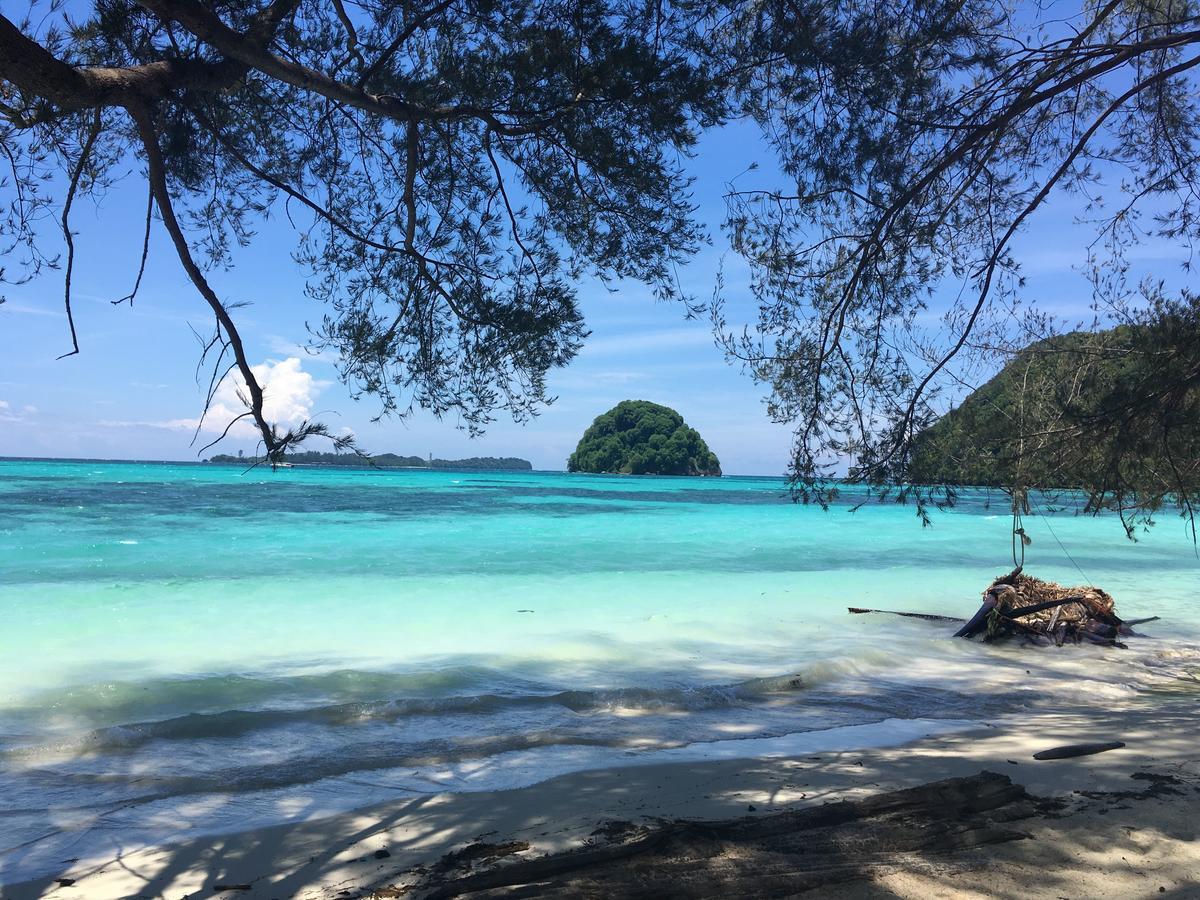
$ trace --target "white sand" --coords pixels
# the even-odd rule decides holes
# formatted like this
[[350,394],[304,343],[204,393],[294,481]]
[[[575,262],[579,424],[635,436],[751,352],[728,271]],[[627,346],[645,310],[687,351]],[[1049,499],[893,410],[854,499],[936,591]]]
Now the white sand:
[[[569,774],[518,790],[468,794],[440,794],[389,803],[318,821],[200,839],[171,847],[140,849],[103,860],[80,861],[41,881],[0,887],[2,898],[211,897],[217,884],[250,884],[251,889],[222,894],[231,898],[264,898],[357,896],[371,886],[406,883],[405,870],[479,839],[494,842],[517,839],[531,843],[527,856],[578,846],[601,821],[653,818],[722,818],[746,815],[751,804],[764,813],[859,796],[987,770],[1004,773],[1036,795],[1070,798],[1062,818],[1039,818],[1021,824],[1034,838],[988,848],[986,867],[898,865],[881,868],[870,880],[838,888],[838,897],[954,897],[1059,898],[1200,897],[1200,697],[1096,715],[1058,714],[999,721],[982,729],[920,739],[902,747],[762,760],[737,759],[624,768]],[[1123,739],[1126,749],[1068,760],[1036,762],[1031,754],[1055,745]],[[1153,782],[1130,777],[1147,771],[1178,779],[1169,792],[1151,791]],[[1083,796],[1076,791],[1134,793],[1127,797]],[[56,878],[75,879],[73,887],[58,886]]]

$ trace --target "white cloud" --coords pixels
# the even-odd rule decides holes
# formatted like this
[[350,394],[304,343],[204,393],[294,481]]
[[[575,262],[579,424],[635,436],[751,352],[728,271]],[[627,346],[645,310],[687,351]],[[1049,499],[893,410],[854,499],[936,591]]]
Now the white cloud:
[[[268,361],[250,368],[263,391],[263,410],[266,421],[284,426],[295,425],[310,417],[319,386],[311,374],[304,371],[300,359],[293,356],[280,361]],[[204,431],[221,433],[233,419],[247,411],[245,380],[235,369],[217,388],[202,427]],[[259,432],[248,417],[236,423],[229,431],[230,436],[253,437]],[[196,426],[196,420],[179,420],[193,430]]]
[[[324,384],[305,371],[299,358],[290,357],[282,360],[270,360],[250,368],[264,394],[264,416],[270,422],[285,426],[295,425],[311,417],[315,398]],[[98,424],[108,427],[149,427],[193,431],[199,426],[202,433],[221,434],[234,419],[248,411],[246,381],[236,369],[218,385],[202,424],[199,417],[157,421],[104,421]],[[247,417],[236,422],[229,430],[230,437],[255,438],[259,433],[251,419]]]
[[0,399],[0,422],[9,423],[15,423],[23,421],[26,417],[37,413],[37,408],[28,404],[19,410],[13,406],[11,402],[6,400]]
[[552,380],[553,390],[569,389],[573,391],[586,390],[597,386],[628,385],[656,380],[653,376],[645,372],[629,371],[594,371],[581,367],[573,367],[553,375]]
[[59,318],[65,318],[65,314],[61,309],[47,308],[17,303],[9,302],[0,303],[0,313]]

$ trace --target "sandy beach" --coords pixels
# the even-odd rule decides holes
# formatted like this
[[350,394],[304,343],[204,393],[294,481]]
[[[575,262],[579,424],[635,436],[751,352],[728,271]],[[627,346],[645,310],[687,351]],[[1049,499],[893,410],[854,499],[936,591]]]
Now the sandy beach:
[[[113,859],[68,861],[56,876],[0,889],[5,900],[32,898],[204,897],[305,898],[429,896],[432,866],[449,853],[468,850],[442,862],[441,871],[457,875],[588,847],[605,847],[660,821],[733,819],[809,809],[985,771],[1005,776],[1026,790],[1036,805],[1005,816],[1019,838],[943,852],[858,854],[853,867],[833,866],[839,897],[1200,897],[1200,845],[1195,811],[1200,789],[1200,745],[1196,742],[1197,696],[1185,693],[1134,708],[1084,716],[1066,712],[990,722],[981,727],[886,749],[824,753],[814,756],[646,766],[575,773],[512,791],[437,794],[373,807],[342,816],[114,855]],[[679,886],[681,896],[787,896],[741,872],[725,884],[718,866],[702,880],[712,891]],[[1122,740],[1126,748],[1073,759],[1035,762],[1031,754],[1057,745]],[[558,879],[533,886],[519,896],[599,895],[596,883],[569,871]],[[831,864],[816,855],[796,865],[796,885],[802,886],[804,870]]]

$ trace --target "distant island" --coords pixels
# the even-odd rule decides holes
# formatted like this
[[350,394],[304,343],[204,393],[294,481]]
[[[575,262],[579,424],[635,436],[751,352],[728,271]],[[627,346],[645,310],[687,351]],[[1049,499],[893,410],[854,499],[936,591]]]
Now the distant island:
[[568,471],[593,473],[719,476],[721,472],[719,461],[696,430],[688,426],[678,412],[665,406],[642,400],[625,400],[597,418],[586,431],[568,461]]
[[[366,456],[349,453],[330,453],[308,451],[288,454],[285,462],[294,465],[358,468],[400,468],[496,470],[515,471],[530,471],[534,466],[527,460],[509,457],[475,457],[453,460],[404,456],[388,453]],[[257,458],[218,454],[205,461],[211,463],[229,463],[247,465],[266,461]]]

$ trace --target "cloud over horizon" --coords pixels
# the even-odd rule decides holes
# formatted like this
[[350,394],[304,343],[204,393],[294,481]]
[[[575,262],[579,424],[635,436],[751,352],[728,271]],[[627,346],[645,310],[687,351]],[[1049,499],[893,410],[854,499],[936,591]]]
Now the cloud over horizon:
[[26,405],[19,409],[13,406],[11,402],[0,398],[0,422],[11,423],[21,422],[38,411],[36,407],[31,405]]
[[[250,368],[263,391],[265,416],[268,421],[283,426],[294,426],[311,417],[315,399],[327,382],[320,381],[304,369],[300,358],[292,356],[281,360],[269,359]],[[227,430],[230,437],[255,439],[259,432],[249,416],[229,425],[247,412],[245,380],[235,368],[221,382],[215,390],[211,404],[203,416],[177,418],[163,421],[104,421],[99,424],[109,427],[146,427],[190,431],[218,435]]]

